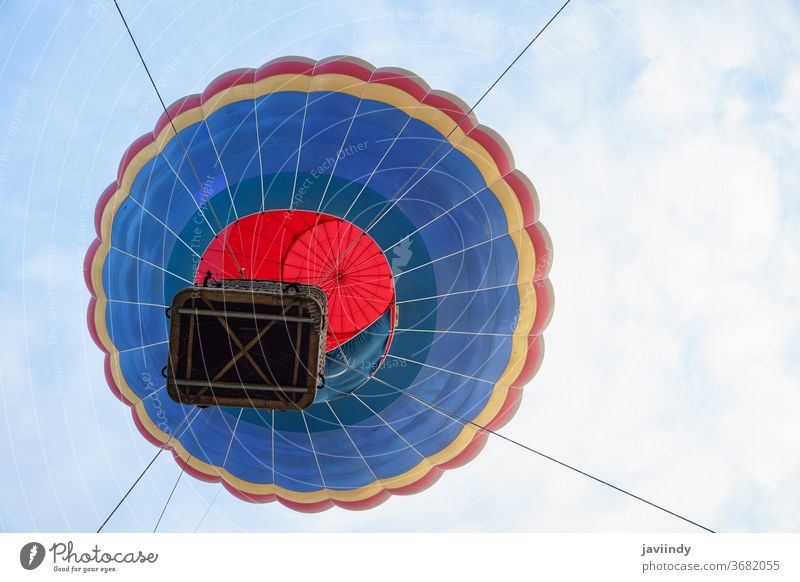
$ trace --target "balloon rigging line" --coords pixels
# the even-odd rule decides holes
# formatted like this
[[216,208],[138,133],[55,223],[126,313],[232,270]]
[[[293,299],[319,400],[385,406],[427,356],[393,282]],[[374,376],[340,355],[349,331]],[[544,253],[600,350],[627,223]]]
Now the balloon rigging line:
[[[153,533],[157,532],[162,519],[163,519],[173,495],[175,494],[175,489],[178,489],[178,484],[186,471],[186,468],[189,464],[189,462],[192,458],[192,453],[189,453],[189,456],[187,457],[185,462],[181,463],[181,472],[179,473],[174,485],[173,485],[163,509],[162,509],[155,526],[153,529]],[[205,431],[208,427],[208,424],[211,420],[211,415],[206,413],[206,421],[201,431]]]
[[[181,144],[184,150],[187,160],[192,168],[193,172],[202,189],[202,184],[199,179],[196,170],[193,165],[183,142],[175,127],[173,122],[171,116],[167,110],[159,91],[152,77],[141,53],[130,29],[118,4],[115,0],[115,4],[122,20],[136,49],[141,61],[160,100],[163,108],[169,119],[173,129]],[[530,47],[535,41],[544,31],[555,19],[560,13],[569,3],[572,0],[567,0],[563,6],[557,11],[545,25],[534,37],[528,44],[506,68],[501,74],[484,93],[475,103],[465,115],[459,123],[468,117],[469,115],[477,106],[489,93],[497,84],[508,72],[513,66]],[[367,227],[367,232],[373,227],[392,209],[401,198],[411,190],[415,186],[413,186],[410,188],[398,198],[389,202],[391,202],[391,206],[387,209],[382,210],[373,220],[371,225]],[[225,236],[223,236],[230,249],[237,267],[240,276],[243,276],[243,272],[241,267],[238,263],[237,257],[230,247],[230,243]],[[387,151],[384,156],[373,171],[373,175],[377,169],[382,161],[386,156],[393,145],[399,136],[399,133],[395,138]],[[220,162],[221,169],[224,175],[225,174],[219,155],[213,142],[213,138],[211,138],[212,142],[217,158]],[[358,109],[361,105],[360,101],[356,109],[356,114],[352,118],[348,127],[348,133],[358,112]],[[438,149],[442,145],[446,142],[442,141],[431,153],[428,157],[429,160]],[[209,200],[209,207],[218,223],[220,222]],[[302,140],[304,127],[305,123],[303,125],[301,128],[301,135],[299,147],[302,148]],[[353,244],[351,247],[347,249],[339,259],[337,263],[352,249]],[[326,185],[325,191],[323,194],[323,199],[331,180],[332,176],[330,176],[328,182]],[[419,170],[417,167],[414,174],[405,182],[408,183]],[[448,211],[436,217],[434,221],[439,218],[449,213],[449,209]],[[307,108],[307,102],[304,111],[304,121],[306,116]],[[449,137],[455,130],[458,126],[453,128],[447,137]],[[426,171],[425,176],[434,168],[432,167]],[[299,159],[301,150],[298,150],[298,165],[299,163]],[[411,235],[407,235],[406,237],[394,245],[399,244],[404,239]],[[424,174],[423,177],[414,184],[415,185],[424,178]],[[457,206],[461,204],[467,200],[462,200]],[[226,184],[228,184],[226,175],[225,175]],[[322,202],[322,198],[319,205],[321,208]],[[229,193],[230,195],[230,186],[228,185]],[[443,158],[436,162],[438,164]],[[337,159],[335,163],[338,163],[338,155]],[[294,190],[293,195],[292,200],[294,200]],[[476,193],[471,196],[468,199],[473,197]],[[424,228],[427,224],[422,227],[420,228]],[[419,229],[414,232],[417,232],[421,229]],[[370,182],[368,178],[367,183]],[[208,129],[207,123],[206,125],[207,129]],[[405,130],[405,124],[403,128]],[[345,136],[345,142],[347,137]],[[259,151],[260,149],[260,143],[259,145]],[[352,209],[352,203],[350,209]],[[362,236],[364,233],[362,231]],[[406,123],[408,123],[408,119]],[[210,129],[209,134],[210,136]],[[220,227],[221,229],[221,222]],[[260,156],[260,150],[259,153]],[[233,206],[233,200],[232,203]],[[235,207],[234,210],[235,213]]]
[[[181,466],[181,470],[178,476],[166,501],[153,530],[153,533],[156,533],[159,526],[170,502],[173,496],[179,482],[181,478],[185,472],[186,465],[182,463]],[[193,456],[190,453],[186,462],[188,463],[189,459]]]
[[[329,174],[326,184],[319,201],[316,213],[316,218],[312,235],[317,238],[316,232],[322,215],[322,206],[337,168],[339,160],[343,157],[343,152],[355,120],[359,117],[359,111],[363,102],[364,95],[375,71],[373,70],[366,82],[362,84],[361,90],[358,97],[358,102],[353,114],[350,119],[347,129],[340,145],[332,168]],[[330,255],[334,252],[332,246],[326,254],[327,258],[334,260],[336,258]],[[307,93],[305,107],[304,120],[307,112],[308,104],[308,95]],[[337,243],[340,232],[341,223],[337,223]],[[300,159],[298,150],[298,155],[297,166],[299,171],[299,165]],[[301,140],[298,148],[302,148],[302,130],[301,133]],[[295,175],[295,182],[297,179],[297,175]]]
[[[141,204],[141,203],[132,196],[128,196],[128,199],[130,199],[146,213],[150,216],[169,232],[179,241],[185,245],[193,254],[199,258],[202,258],[200,254],[195,251],[194,248],[176,233],[165,223]],[[148,183],[148,191],[149,189],[149,181]]]
[[[169,159],[163,151],[162,151],[157,154],[162,157],[176,178],[176,182],[179,182],[200,213],[203,219],[211,231],[216,236],[218,232],[208,219],[208,218],[200,205],[195,198],[190,188],[186,184],[179,174],[178,170],[172,164]],[[170,195],[174,196],[174,184]],[[217,223],[221,231],[221,225],[217,217]],[[205,195],[204,189],[201,193]],[[213,212],[213,207],[210,207]]]
[[[254,113],[256,129],[257,150],[259,161],[261,196],[261,212],[265,211],[265,194],[264,186],[263,163],[261,149],[260,131],[259,126],[256,90],[256,84],[253,82],[253,97]],[[272,22],[275,24],[280,21],[283,20],[296,13],[311,7],[312,6],[304,6],[289,12],[285,13],[281,16],[282,17]],[[323,3],[318,1],[315,5]],[[275,132],[273,130],[268,138]],[[239,125],[243,124],[242,120]]]
[[[567,0],[553,15],[548,21],[519,53],[499,76],[485,91],[481,96],[468,110],[461,119],[445,137],[445,139],[431,152],[426,160],[420,166],[421,169],[432,157],[441,145],[443,145],[461,124],[465,120],[472,114],[475,109],[519,60],[528,50],[540,36],[569,4],[572,0]],[[415,186],[442,160],[454,149],[454,146],[431,167],[426,172],[423,176],[394,202],[387,212],[391,210],[397,202]],[[381,214],[373,224],[366,229],[367,233],[385,214],[382,210]],[[413,174],[406,182],[406,184],[413,178]],[[406,185],[404,184],[400,190]]]
[[150,392],[150,393],[140,399],[143,401],[147,400],[147,399],[159,394],[160,392],[166,388],[166,383],[158,388]]
[[[404,188],[445,143],[449,143],[448,139],[463,122],[474,110],[533,44],[570,2],[572,0],[567,0],[514,59],[467,112],[463,116],[444,138],[430,153],[422,163],[398,190],[397,195],[387,202],[383,209],[375,216],[364,230],[362,234],[366,234],[395,207],[397,203],[436,167],[456,147],[453,146],[435,163],[409,188],[401,193]],[[346,250],[343,256],[347,254]]]
[[[319,471],[320,477],[323,483],[324,488],[324,478],[316,451],[312,440],[311,433],[306,420],[305,413],[303,410],[298,408],[302,415],[311,448],[311,452],[313,453],[317,467]],[[274,443],[274,437],[275,433],[274,426],[274,410],[272,413],[272,443],[273,447],[272,451],[273,459],[273,467],[272,465],[273,473],[273,483],[275,476]],[[333,336],[339,350],[342,354],[346,361],[347,357],[341,349],[341,344],[332,329],[331,331]],[[229,342],[230,348],[234,347],[230,343],[231,341],[235,340],[240,350],[243,346],[239,345],[239,341],[229,335]],[[201,353],[201,358],[205,365],[205,359],[203,355],[202,340],[200,345]],[[180,480],[181,476],[179,474],[178,480],[173,487],[173,493],[176,486],[177,486],[177,482]],[[227,453],[226,451],[226,460],[228,454],[230,451],[230,445]],[[263,355],[263,345],[259,344],[261,348]],[[238,365],[233,366],[236,368],[238,375]],[[299,354],[295,351],[295,355],[299,358]],[[243,408],[240,412],[240,417],[243,410]],[[293,340],[290,336],[290,342]],[[223,468],[225,462],[223,460]],[[237,420],[237,427],[238,425],[238,418]],[[296,405],[293,401],[292,404]],[[219,495],[215,495],[215,498]],[[169,503],[169,500],[166,502]],[[240,379],[241,382],[241,376]],[[213,505],[213,499],[212,502]],[[163,517],[163,511],[162,514]],[[158,527],[158,525],[155,526]]]
[[168,340],[160,341],[148,344],[136,346],[119,350],[116,351],[119,353],[125,353],[145,349],[159,345],[162,345],[168,343]]
[[[200,188],[200,194],[203,195],[206,202],[220,229],[223,230],[221,222],[211,202],[211,196],[206,194],[204,186],[191,159],[187,148],[177,129],[152,75],[139,47],[119,5],[118,0],[114,0],[114,4],[136,51],[165,114],[176,137],[184,153],[185,158]],[[235,265],[241,277],[243,272],[241,267],[230,243],[223,233],[224,242],[227,243]],[[232,194],[228,186],[229,193],[232,202]],[[209,130],[207,124],[205,129]]]
[[[417,396],[405,389],[399,388],[373,375],[373,379],[396,392],[409,397],[423,405],[465,426],[468,424],[479,430],[484,431],[541,457],[617,491],[708,532],[715,533],[715,531],[699,523],[633,493],[565,462],[494,430],[435,405]],[[362,375],[366,374],[355,368],[349,367]]]
[[306,417],[305,410],[300,409],[300,411],[309,441],[310,448],[314,458],[316,466],[318,470],[321,484],[323,489],[327,488],[324,476],[315,447],[313,441]]
[[216,502],[220,494],[224,490],[224,486],[220,484],[220,485],[211,501],[207,507],[203,515],[198,523],[194,528],[193,533],[197,533],[202,524],[210,511]]
[[173,276],[192,285],[193,285],[193,282],[167,269],[149,261],[141,257],[139,257],[128,252],[113,245],[111,245],[110,248],[127,256],[133,259],[137,260],[150,266],[160,270],[165,273]]
[[[448,215],[454,210],[463,204],[474,198],[483,192],[488,190],[491,191],[491,185],[485,185],[473,192],[472,192],[465,198],[464,198],[443,212],[410,233],[405,235],[396,242],[381,249],[384,254],[394,248],[437,221],[438,220]],[[492,185],[504,179],[515,170],[512,170],[500,176],[500,180],[496,181]],[[364,262],[355,265],[351,268],[356,268]],[[429,169],[429,171],[433,170],[435,166]],[[519,232],[524,229],[521,229],[514,232]],[[395,277],[400,276],[399,275],[392,275]],[[368,227],[371,228],[374,224]]]
[[412,332],[440,334],[457,334],[481,336],[510,337],[525,337],[529,334],[522,332],[516,334],[504,333],[497,333],[477,331],[464,331],[448,329],[444,330],[409,328],[403,328],[397,327],[393,329],[396,332]]
[[[503,237],[514,235],[521,233],[538,222],[534,221],[519,228],[513,231],[501,233],[483,241],[478,242],[443,256],[392,275],[392,278],[395,279],[405,274],[426,266],[438,261],[466,252],[484,244],[493,242]],[[446,211],[411,233],[391,245],[381,250],[384,254],[389,250],[397,246],[407,239],[447,214],[462,203],[472,198],[488,188],[488,185],[479,190]],[[354,269],[360,266],[363,262],[350,267]]]
[[447,293],[424,297],[415,298],[397,301],[398,304],[402,304],[428,300],[441,298],[445,298],[458,295],[474,293],[518,286],[520,282],[516,281],[513,282],[486,287],[459,291],[454,291]]
[[[185,472],[187,466],[192,457],[190,452],[185,462],[181,464],[181,470],[166,501],[153,530],[153,533],[156,533],[176,489],[180,480]],[[211,414],[207,414],[204,425],[200,431],[205,431],[207,428],[211,418]]]
[[[488,190],[491,191],[490,185],[485,185],[469,195],[437,216],[408,234],[404,236],[396,242],[388,246],[384,250],[384,252],[392,249],[429,226],[441,218],[445,216],[463,204],[474,198],[483,192]],[[512,174],[513,169],[505,174],[501,175],[499,181],[505,179],[507,175]]]
[[334,417],[341,427],[343,431],[366,467],[376,481],[380,480],[379,479],[356,444],[349,432],[336,413],[329,400],[325,402]]
[[[297,184],[300,165],[305,127],[307,115],[310,91],[310,84],[311,80],[309,78],[309,89],[306,93],[305,98],[305,105],[303,109],[303,116],[301,124],[301,128],[298,146],[296,153],[297,158],[291,197],[289,207],[289,211],[294,210],[294,203],[297,190]],[[316,61],[309,76],[312,78],[317,65]]]
[[[515,235],[524,231],[536,222],[523,226],[515,231],[503,233],[445,255],[392,275],[392,279],[396,279],[403,275],[442,260],[461,254],[478,247],[495,241],[507,236]],[[384,254],[390,249],[399,244],[410,236],[421,230],[439,218],[440,218],[456,207],[454,206],[444,213],[438,216],[418,229],[392,245],[382,250]],[[359,263],[349,268],[355,269],[372,259],[372,256]],[[483,188],[474,194],[475,195],[487,188]]]
[[[120,9],[118,4],[115,0],[115,4],[120,15],[124,23],[134,45],[145,69],[150,79],[153,86],[157,93],[165,112],[169,118],[174,131],[184,149],[186,156],[187,160],[192,168],[193,171],[195,175],[202,188],[202,183],[200,183],[199,177],[197,174],[196,170],[193,165],[186,149],[181,138],[176,129],[173,122],[171,117],[168,112],[158,89],[154,82],[147,66],[130,29]],[[549,25],[558,15],[566,6],[570,0],[567,1],[539,32],[523,50],[508,66],[501,74],[484,93],[478,100],[470,109],[464,116],[461,120],[466,119],[472,111],[486,96],[502,78],[528,49],[538,37]],[[367,232],[371,228],[387,214],[399,201],[402,196],[396,199],[392,201],[391,207],[386,210],[382,210],[373,220],[371,225],[367,228]],[[304,109],[304,117],[303,121],[304,121],[302,128],[301,126],[300,148],[302,148],[302,140],[306,114],[308,106],[306,102],[306,106]],[[440,142],[439,146],[428,156],[429,160],[434,154],[445,142]],[[232,253],[235,261],[237,262],[237,267],[241,275],[243,272],[240,266],[238,266],[238,261],[236,261],[236,257],[235,253]],[[419,170],[417,167],[414,174],[406,181],[406,185],[410,181]],[[219,220],[211,205],[209,200],[209,206],[216,218],[219,224]],[[213,142],[213,137],[212,139],[212,145],[217,155],[217,159],[219,160],[219,155]],[[455,130],[459,126],[455,126],[447,136],[448,138]],[[352,125],[353,120],[355,119],[355,114],[351,120],[350,127],[348,127],[348,132]],[[426,176],[434,168],[432,167],[426,171]],[[353,245],[343,254],[347,254],[349,250],[352,250]],[[380,165],[380,161],[378,165],[373,172],[373,176],[375,172]],[[326,192],[330,182],[330,178],[327,185],[326,183]],[[392,143],[392,146],[396,142],[398,135]],[[301,149],[298,152],[298,165],[299,163],[299,157]],[[437,217],[438,218],[446,214],[450,210]],[[419,183],[424,176],[418,180],[415,184]],[[408,189],[403,195],[409,191],[414,187]],[[226,241],[230,247],[230,242],[226,239],[225,243]],[[384,157],[385,158],[389,151],[388,149]],[[339,345],[338,339],[335,338],[337,342],[337,345]],[[224,168],[221,168],[224,175]],[[230,186],[228,186],[229,192],[230,195]],[[227,175],[225,178],[227,185]],[[220,161],[220,166],[222,166],[221,159]],[[351,203],[351,210],[353,205]],[[437,164],[442,160],[440,159]],[[294,197],[294,191],[293,193],[293,199]],[[402,240],[396,243],[402,242]],[[459,124],[462,122],[460,120]],[[206,126],[208,130],[208,126],[206,125]],[[362,236],[364,234],[362,231]],[[341,256],[339,260],[341,260]],[[210,129],[209,134],[210,136]],[[346,135],[345,138],[346,141]],[[308,95],[307,98],[308,100]],[[356,112],[357,114],[357,109]],[[177,172],[176,175],[177,177]],[[296,175],[295,178],[296,180]],[[402,191],[402,186],[401,189]],[[320,205],[321,205],[321,200]],[[220,226],[221,228],[221,223]],[[157,265],[152,265],[155,266]]]
[[[266,208],[266,195],[270,192],[278,174],[274,176],[266,190],[264,190],[264,176],[259,123],[258,118],[258,109],[254,85],[253,99],[256,124],[257,152],[259,161],[261,185],[261,211],[264,212]],[[297,178],[297,174],[299,170],[300,154],[302,146],[302,130],[301,133],[301,139],[296,150],[297,154],[297,161],[294,184],[292,190],[292,200],[290,204],[289,213],[293,208]],[[299,113],[300,109],[297,109],[291,116],[283,121],[276,127],[272,130],[265,140],[266,143],[290,118]],[[305,118],[309,104],[310,98],[307,94],[304,109],[304,115],[303,128],[305,125]],[[260,241],[260,237],[254,241],[251,250],[254,254],[257,249]],[[333,172],[331,174],[322,196],[323,200],[332,179]],[[315,227],[319,224],[320,212],[320,208],[317,209],[317,219],[315,223]],[[358,107],[350,123],[351,126],[357,115]],[[320,101],[326,97],[315,98],[313,103]],[[330,127],[319,132],[311,137],[316,137],[321,133],[330,128]],[[280,169],[282,170],[290,158],[286,159]],[[244,121],[241,121],[237,127],[238,129]],[[345,146],[343,141],[340,151]],[[334,168],[338,162],[338,153],[337,158]],[[362,89],[362,96],[366,88]],[[255,154],[251,160],[255,160]],[[349,127],[347,132],[349,136]]]
[[[352,395],[368,410],[386,426],[401,440],[423,460],[427,460],[427,457],[420,452],[416,447],[416,446],[409,441],[396,430],[388,421],[383,418],[379,412],[370,407],[364,399],[355,392],[352,392]],[[362,375],[367,376],[364,372],[359,371]],[[378,379],[371,375],[368,379],[373,378]]]
[[343,220],[346,219],[352,209],[360,198],[361,195],[368,186],[372,178],[377,172],[397,141],[399,141],[400,137],[408,125],[410,124],[412,118],[410,115],[391,142],[389,146],[375,166],[357,194],[356,195],[347,210],[343,216]]
[[475,109],[499,82],[534,43],[567,6],[572,0],[567,0],[554,14],[550,19],[539,31],[524,48],[506,68],[501,74],[482,95],[469,110],[465,117],[472,113]]
[[374,73],[374,70],[362,87],[359,95],[358,102],[353,115],[350,120],[335,160],[319,202],[317,210],[318,215],[321,211],[325,197],[328,191],[339,161],[343,156],[343,152],[352,128],[356,119],[358,118],[364,95]]
[[[205,116],[203,119],[203,123],[209,136],[209,141],[213,149],[219,165],[231,203],[231,208],[233,211],[236,221],[240,219],[233,198],[233,192],[231,188],[218,150],[215,144],[214,138]],[[209,196],[209,202],[210,200],[210,194]]]
[[[159,456],[172,440],[177,432],[197,407],[195,404],[187,413],[181,422],[171,434],[146,466],[104,521],[98,529],[96,533],[100,533],[111,518],[116,512],[138,483],[143,477],[147,471],[154,463]],[[187,425],[181,435],[185,433],[199,414],[200,408],[198,412]]]
[[[224,470],[226,464],[235,438],[236,431],[238,427],[244,408],[241,408],[237,417],[225,455],[220,468]],[[219,487],[200,520],[194,529],[194,534],[198,531],[208,514],[212,508],[224,487],[222,484],[222,478],[220,475],[220,487]]]
[[387,357],[392,358],[406,362],[446,373],[466,379],[484,383],[493,386],[497,383],[488,380],[454,371],[449,369],[440,367],[395,355],[390,353]]
[[400,272],[393,276],[394,279],[398,278],[403,275],[445,259],[467,252],[485,244],[488,244],[507,236],[518,234],[524,231],[530,225],[526,225],[513,232],[508,232],[497,235],[488,239],[463,248],[443,256],[437,258]]
[[[472,296],[453,321],[446,329],[441,330],[443,334],[451,331],[458,321],[477,297],[477,291],[490,289],[492,287],[483,287],[485,288],[472,290]],[[517,283],[495,287],[496,289],[505,288],[500,297],[495,297],[496,306],[488,317],[494,317],[502,301],[510,290],[521,285]],[[527,288],[524,292],[520,291],[520,310],[514,320],[513,326],[516,330],[519,326],[519,318],[525,308],[523,297],[527,297],[536,290],[532,286]],[[481,334],[468,334],[473,336],[453,358],[460,356],[476,341],[476,337]],[[445,336],[439,336],[432,339],[429,344],[430,348]],[[481,331],[489,324],[490,320],[487,318],[481,327]],[[485,271],[480,283],[484,281],[487,271]],[[463,294],[463,291],[459,292],[452,292],[453,295]],[[421,351],[417,351],[410,355],[417,356]],[[452,289],[456,282],[454,282],[448,291]],[[495,335],[490,333],[483,334],[488,336]],[[445,298],[449,294],[443,294]]]
[[170,306],[161,304],[145,302],[124,300],[118,299],[110,299],[110,298],[106,300],[111,303],[127,304],[132,305],[151,307],[156,307],[164,309],[168,308]]
[[[394,197],[388,201],[362,232],[359,238],[365,235],[387,214],[395,207],[397,203],[423,179],[451,152],[455,149],[454,145],[435,163],[407,190],[403,191],[406,186],[444,144],[449,142],[449,138],[472,113],[475,109],[528,50],[541,35],[559,15],[572,0],[567,0],[534,36],[528,44],[524,47],[504,70],[469,109],[444,138],[430,153],[427,157],[398,190]],[[339,258],[340,262],[352,248],[348,248]],[[398,134],[393,141],[386,153],[390,150],[397,140]],[[338,266],[334,264],[332,271]]]
[[202,208],[198,203],[190,188],[186,184],[180,176],[178,172],[167,157],[165,153],[162,151],[157,153],[167,164],[174,175],[175,175],[176,181],[170,193],[170,206],[171,204],[171,199],[174,194],[175,184],[180,183],[186,193],[192,201],[206,224],[215,237],[217,236],[218,232],[208,219],[208,218]]
[[[256,84],[254,81],[253,86],[253,109],[255,125],[256,141],[256,148],[259,164],[260,190],[261,212],[264,212],[266,208],[264,185],[264,180],[263,161],[261,149],[260,129],[259,124],[258,106],[256,92]],[[240,127],[244,122],[244,121],[240,122]]]
[[[404,394],[433,410],[463,425],[470,424],[478,429],[494,435],[544,458],[611,488],[662,511],[707,531],[712,532],[714,531],[702,525],[632,493],[555,458],[530,447],[509,437],[448,411],[430,403],[403,389],[401,389],[370,374],[369,378],[373,378],[380,383],[399,393]],[[399,194],[403,189],[436,153],[441,146],[448,142],[446,141],[455,131],[460,125],[484,99],[489,93],[509,71],[514,65],[532,45],[536,40],[564,9],[569,4],[571,0],[567,0],[561,7],[527,45],[506,68],[501,74],[466,113],[462,119],[457,123],[446,137],[428,156],[428,157],[405,182],[398,192]],[[356,241],[366,234],[396,206],[405,195],[409,192],[449,154],[456,147],[454,146],[432,166],[426,170],[424,174],[409,188],[403,192],[398,197],[388,201],[384,207],[370,222],[366,229],[362,231],[345,252],[336,259],[336,264],[340,263],[344,258],[355,246]],[[181,145],[185,154],[186,159],[202,189],[203,185],[191,160],[187,149],[181,137],[178,132],[146,64],[139,48],[116,0],[115,5],[132,41],[142,63],[163,107],[177,138]],[[174,436],[178,429],[184,424],[191,414],[191,409],[184,419],[157,453],[133,484],[98,530],[99,533],[121,505],[161,452],[167,446]],[[451,210],[469,200],[488,187],[484,187],[467,198],[461,201],[452,208],[438,216],[409,235],[407,235],[389,248],[393,247],[400,243],[438,219],[448,214]],[[293,205],[295,195],[297,176],[299,169],[300,154],[302,147],[303,134],[308,104],[308,95],[306,95],[306,106],[304,110],[303,124],[301,127],[300,143],[297,155],[297,163],[298,167],[295,173],[295,184],[292,195],[292,203]],[[452,374],[480,381],[484,381],[479,378],[475,378],[445,369],[417,362],[396,356],[392,357]],[[186,466],[184,463],[181,473],[175,483],[164,507],[154,529],[156,531],[160,523],[177,486],[185,470]],[[315,459],[324,485],[324,479],[314,447],[305,417],[304,411],[301,411]],[[405,302],[417,301],[456,294],[506,287],[510,285],[501,285],[499,286],[469,291],[456,292],[449,294],[437,296],[429,298],[421,298],[404,301]],[[225,179],[231,197],[232,207],[236,213],[235,205],[233,205],[232,193],[230,189],[220,157],[215,145],[212,136],[211,141],[220,164],[221,170]],[[240,276],[243,276],[243,269],[239,266],[236,254],[234,253],[229,241],[223,235],[224,241],[227,244],[239,272]],[[359,455],[372,473],[372,470],[357,447],[337,416],[337,420],[342,427]],[[225,458],[226,461],[230,451],[242,412],[240,409],[240,413],[233,431]],[[398,134],[369,177],[371,178],[382,162],[386,157],[399,136]],[[320,201],[319,208],[322,208],[322,203],[326,194],[332,178],[331,174]],[[210,200],[207,200],[211,211],[221,228],[221,224],[218,217],[211,204]],[[175,276],[175,274],[137,257],[133,257]],[[346,366],[362,375],[366,376],[368,375],[346,362]],[[348,135],[358,111],[359,104],[356,113],[351,121],[347,131]],[[197,527],[199,527],[205,517],[213,504],[213,499],[212,502]],[[182,434],[186,432],[190,427],[197,415],[196,414]],[[466,248],[447,256],[451,256],[469,250]],[[427,330],[402,329],[398,331],[429,331]],[[494,240],[511,233],[505,233],[489,240]],[[348,210],[348,214],[355,204],[356,198]],[[334,339],[339,347],[341,347],[334,333]],[[410,445],[401,435],[392,429],[403,440]],[[452,331],[452,333],[475,333],[473,332],[464,332]],[[377,415],[386,425],[392,427],[383,419]],[[430,262],[434,262],[447,257],[441,257]],[[357,395],[355,396],[366,406],[362,399]],[[396,277],[408,272],[411,270],[399,273]],[[366,184],[359,193],[360,195],[366,187]],[[115,249],[125,254],[129,254],[119,249]],[[263,183],[262,185],[262,203],[263,201]],[[485,241],[479,244],[472,247],[491,241]],[[413,269],[419,268],[424,265],[419,265]],[[489,335],[504,335],[502,334],[486,334]],[[273,425],[273,440],[274,438],[274,423]],[[206,124],[210,136],[210,130]],[[329,355],[325,357],[332,359]],[[345,135],[345,142],[348,136]],[[334,270],[337,265],[333,265]],[[275,468],[273,462],[273,472]]]

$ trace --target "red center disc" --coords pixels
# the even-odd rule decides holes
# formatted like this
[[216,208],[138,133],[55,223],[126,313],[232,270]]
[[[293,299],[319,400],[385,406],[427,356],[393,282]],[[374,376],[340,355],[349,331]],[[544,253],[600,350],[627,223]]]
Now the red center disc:
[[376,320],[390,308],[394,299],[394,288],[391,270],[381,250],[372,238],[353,224],[329,215],[297,210],[290,212],[279,210],[250,215],[231,224],[215,237],[203,254],[196,273],[195,282],[201,285],[208,270],[217,279],[265,279],[316,285],[324,290],[328,298],[328,331],[326,349],[330,350],[350,339]]

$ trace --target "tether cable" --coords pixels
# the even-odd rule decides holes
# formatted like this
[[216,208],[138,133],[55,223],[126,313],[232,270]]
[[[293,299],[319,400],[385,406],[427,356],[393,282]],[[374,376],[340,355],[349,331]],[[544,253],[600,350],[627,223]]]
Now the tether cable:
[[166,501],[157,521],[153,530],[153,533],[156,533],[169,504],[182,477],[185,472],[186,466],[191,458],[191,453],[186,461],[186,464],[182,464],[180,473],[179,474]]
[[423,161],[404,182],[393,196],[370,221],[353,243],[338,257],[334,265],[321,275],[315,284],[317,284],[337,268],[342,259],[346,257],[361,237],[365,235],[409,192],[450,152],[445,153],[424,175],[407,190],[403,192],[406,187],[444,144],[449,143],[449,139],[453,134],[502,79],[571,2],[571,0],[567,0],[534,36],[484,92],[480,97],[459,120],[454,126],[434,148]]
[[[220,220],[213,207],[211,201],[211,197],[206,195],[205,188],[191,159],[187,148],[177,129],[152,75],[129,25],[117,1],[118,0],[114,0],[114,4],[148,77],[174,133],[184,153],[185,158],[194,176],[197,181],[204,199],[216,222],[222,234],[224,229]],[[243,270],[239,263],[235,253],[227,237],[223,233],[223,242],[227,244],[230,253],[240,277],[244,278]],[[220,169],[223,170],[220,159]],[[176,177],[179,177],[176,171]]]
[[[684,516],[596,476],[514,439],[456,414],[424,400],[404,389],[399,388],[373,375],[372,379],[393,390],[409,397],[429,408],[447,417],[464,425],[468,424],[478,429],[486,432],[570,470],[606,486],[699,528],[711,533],[716,533],[714,530]],[[366,377],[365,373],[351,366],[344,365]]]
[[[196,404],[190,410],[175,430],[159,449],[151,460],[146,466],[117,504],[98,529],[96,533],[100,533],[108,522],[120,507],[138,483],[143,477],[147,471],[154,463],[159,456],[172,440],[177,432],[187,420],[196,407]],[[199,414],[198,412],[188,424],[184,431],[185,433]]]

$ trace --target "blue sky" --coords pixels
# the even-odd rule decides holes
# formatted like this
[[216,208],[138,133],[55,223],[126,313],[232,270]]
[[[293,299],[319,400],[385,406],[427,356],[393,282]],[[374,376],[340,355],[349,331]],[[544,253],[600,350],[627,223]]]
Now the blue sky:
[[[575,1],[476,110],[479,119],[500,132],[539,191],[543,222],[554,240],[556,307],[541,371],[527,388],[522,409],[503,432],[721,531],[797,531],[800,527],[800,213],[800,68],[800,9],[795,2]],[[92,2],[0,2],[0,193],[3,329],[0,339],[0,530],[94,531],[155,452],[105,385],[101,354],[86,332],[82,259],[93,236],[93,207],[129,142],[151,129],[161,111],[110,0]],[[557,2],[240,2],[121,2],[167,103],[198,90],[227,69],[256,66],[276,56],[352,54],[380,66],[399,66],[420,73],[431,85],[474,102],[561,3]],[[432,489],[412,497],[395,497],[373,511],[300,515],[276,504],[250,505],[221,492],[202,524],[203,531],[686,531],[687,525],[495,438],[472,464],[446,474]],[[111,531],[150,531],[180,470],[163,454],[109,525]],[[160,530],[193,531],[220,486],[182,478]]]

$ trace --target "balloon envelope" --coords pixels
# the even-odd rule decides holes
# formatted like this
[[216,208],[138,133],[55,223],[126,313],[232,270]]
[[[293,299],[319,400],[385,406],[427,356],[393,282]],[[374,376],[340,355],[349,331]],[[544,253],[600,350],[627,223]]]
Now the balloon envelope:
[[[96,210],[97,238],[87,253],[85,273],[92,296],[88,314],[89,330],[106,356],[106,375],[112,391],[132,409],[134,421],[144,436],[159,447],[165,443],[189,473],[203,480],[220,481],[235,495],[251,501],[277,501],[301,511],[316,511],[336,505],[357,510],[372,507],[394,494],[412,494],[432,484],[444,470],[464,464],[479,452],[488,434],[477,427],[498,428],[510,419],[520,403],[521,389],[542,361],[542,331],[551,314],[552,294],[548,279],[550,243],[538,220],[538,204],[532,184],[515,168],[508,147],[493,131],[480,125],[459,98],[431,89],[414,74],[398,69],[376,69],[359,59],[338,57],[316,62],[292,57],[221,75],[201,95],[191,95],[170,106],[151,133],[135,141],[124,154],[115,180],[102,195]],[[170,400],[161,373],[167,359],[168,322],[164,311],[179,290],[202,281],[209,270],[218,279],[240,276],[317,284],[328,294],[330,312],[325,383],[313,405],[301,412],[212,407],[200,410]]]

